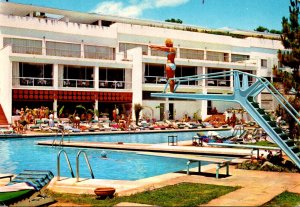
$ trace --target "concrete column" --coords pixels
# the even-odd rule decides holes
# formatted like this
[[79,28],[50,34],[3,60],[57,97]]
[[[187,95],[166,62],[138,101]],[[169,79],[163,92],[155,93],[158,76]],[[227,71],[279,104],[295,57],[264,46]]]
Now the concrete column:
[[[142,104],[142,85],[143,79],[142,66],[143,68],[142,59],[142,49],[143,48],[140,47],[136,48],[128,50],[128,56],[129,54],[132,58],[132,107],[133,105],[132,109],[134,110],[134,105],[137,104]],[[133,120],[137,119],[136,118],[134,113],[133,111],[132,116]]]
[[58,118],[58,114],[57,103],[57,99],[54,99],[53,104],[54,118]]
[[46,42],[45,37],[44,35],[42,42],[42,55],[46,55]]
[[[233,76],[230,76],[230,87],[232,91],[234,86],[232,85],[234,85],[233,82]],[[231,67],[230,71],[232,72],[233,70]]]
[[180,45],[179,43],[176,51],[177,54],[176,55],[177,58],[181,58],[181,56],[180,51],[181,53],[180,49]]
[[94,66],[93,73],[94,88],[96,91],[99,89],[99,70],[98,66]]
[[[59,65],[58,64],[54,64],[53,67],[53,77],[52,75],[53,79],[53,87],[54,89],[58,89],[59,83],[59,74],[58,76],[59,72],[58,73],[59,69]],[[60,78],[62,78],[61,76]]]
[[[201,114],[202,120],[205,120],[207,117],[207,107],[208,103],[207,105],[207,100],[202,100],[201,103]],[[207,90],[205,88],[203,91],[203,94],[207,94]]]
[[81,44],[81,53],[80,57],[83,58],[84,58],[84,41],[82,39]]
[[[203,88],[206,88],[206,79],[202,79],[202,80],[201,84]],[[203,75],[207,74],[207,68],[206,67],[202,67],[202,73]]]

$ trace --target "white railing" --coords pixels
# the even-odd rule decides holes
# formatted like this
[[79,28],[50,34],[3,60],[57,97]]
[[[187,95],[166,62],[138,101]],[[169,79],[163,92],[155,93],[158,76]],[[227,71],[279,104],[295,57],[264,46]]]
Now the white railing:
[[59,86],[63,87],[67,87],[84,88],[94,88],[94,80],[80,79],[62,79],[60,80],[59,81]]
[[45,78],[27,77],[13,77],[13,86],[53,86],[53,78]]
[[130,89],[132,88],[132,84],[131,82],[121,81],[115,81],[103,80],[99,80],[99,88],[114,89]]
[[[167,81],[166,77],[162,76],[144,76],[144,83],[149,84],[147,83],[154,84],[166,84],[167,82]],[[183,85],[200,86],[201,86],[201,82],[199,85],[198,81],[192,80],[187,80],[187,82],[183,83]]]

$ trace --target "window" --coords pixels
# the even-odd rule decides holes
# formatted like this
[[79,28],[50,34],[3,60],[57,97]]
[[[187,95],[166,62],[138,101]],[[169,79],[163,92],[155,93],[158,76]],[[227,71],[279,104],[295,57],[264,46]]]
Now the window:
[[204,51],[200,50],[184,49],[180,49],[180,58],[193,59],[199,60],[203,60],[204,58]]
[[93,88],[94,84],[93,75],[93,67],[75,66],[70,66],[66,65],[64,66],[63,75],[63,80],[62,80],[64,88],[65,87],[84,87]]
[[267,59],[261,59],[261,67],[263,68],[267,68]]
[[166,82],[165,75],[165,65],[163,64],[154,64],[146,63],[145,67],[144,82],[147,83],[164,83]]
[[242,62],[246,60],[249,60],[249,55],[234,54],[232,54],[231,57],[231,62]]
[[217,52],[207,51],[207,60],[216,61],[224,62],[228,62],[229,60],[229,54],[227,53]]
[[28,63],[24,63],[20,62],[19,65],[19,69],[20,85],[43,86],[51,86],[53,85],[52,80],[53,79],[52,75],[52,71],[53,65],[49,64],[42,64]]
[[85,45],[84,48],[84,57],[86,58],[99,59],[103,59],[114,60],[115,58],[115,49],[110,47],[98,46]]
[[119,46],[119,52],[123,52],[126,53],[128,49],[129,50],[137,47],[142,47],[142,51],[143,55],[148,55],[148,47],[149,46],[140,44],[124,43],[120,43]]
[[13,38],[4,38],[3,45],[4,47],[8,45],[11,45],[12,47],[12,52],[14,53],[33,54],[42,54],[42,41],[36,40],[23,39]]
[[125,88],[125,69],[113,68],[99,68],[99,87],[102,88],[118,88],[120,89]]
[[58,42],[53,42],[47,41],[46,44],[46,54],[51,56],[55,56],[74,57],[80,57],[81,55],[81,45],[79,44],[64,43]]

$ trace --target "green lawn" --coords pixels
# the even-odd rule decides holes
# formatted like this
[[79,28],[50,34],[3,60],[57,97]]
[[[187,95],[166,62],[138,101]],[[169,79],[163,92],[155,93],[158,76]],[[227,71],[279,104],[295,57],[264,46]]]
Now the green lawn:
[[293,207],[300,206],[300,194],[293,193],[287,192],[283,192],[283,193],[279,195],[274,198],[269,202],[263,205],[262,207]]
[[113,206],[121,202],[129,202],[145,204],[161,206],[196,206],[207,203],[211,200],[233,191],[234,191],[240,188],[238,187],[221,186],[204,184],[188,183],[182,183],[174,185],[168,186],[158,189],[144,192],[129,196],[120,197],[116,197],[111,199],[107,198],[108,199],[102,200],[96,199],[96,196],[90,195],[61,194],[50,192],[50,193],[57,201],[62,202],[68,202],[81,205],[86,204],[94,206]]

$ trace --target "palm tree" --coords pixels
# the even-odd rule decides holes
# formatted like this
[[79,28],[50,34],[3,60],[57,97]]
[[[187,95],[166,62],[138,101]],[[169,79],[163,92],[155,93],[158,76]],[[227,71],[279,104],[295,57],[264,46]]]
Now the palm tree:
[[142,112],[143,107],[139,102],[138,104],[134,104],[135,115],[136,119],[136,125],[138,125],[139,117],[141,110]]

